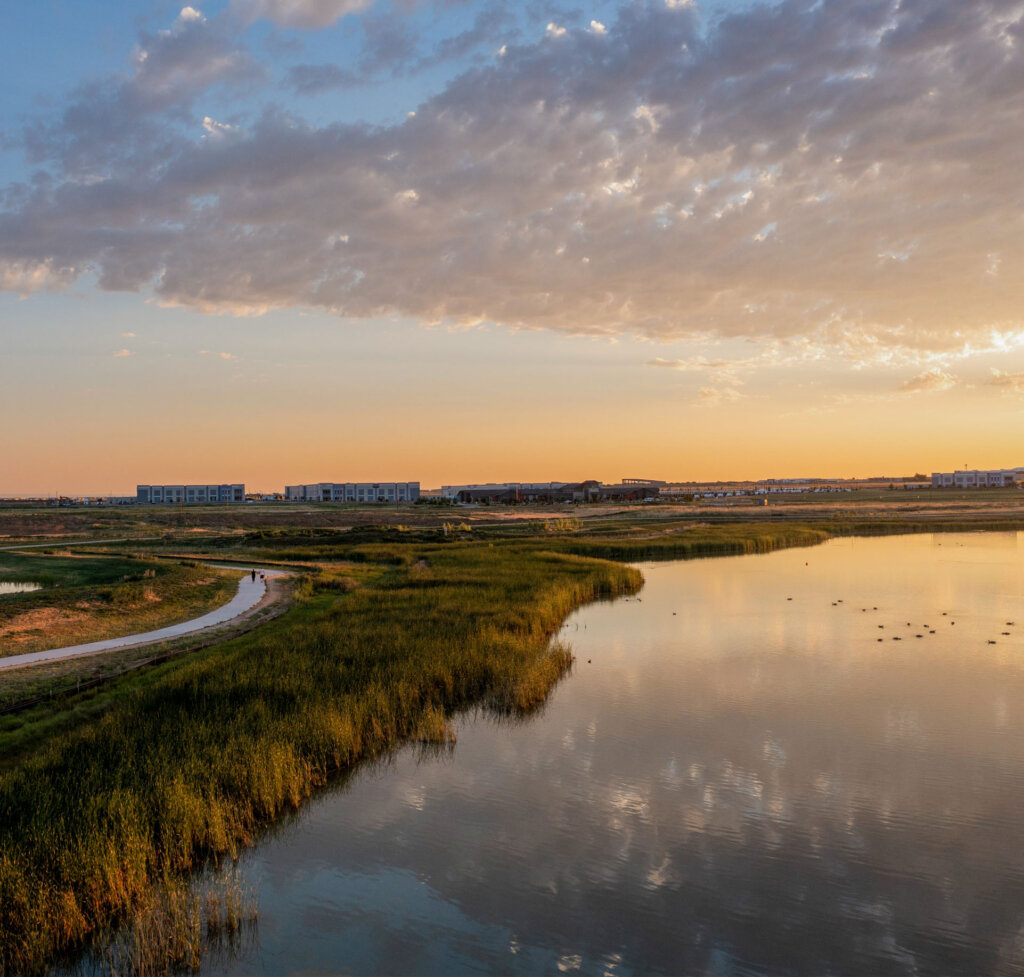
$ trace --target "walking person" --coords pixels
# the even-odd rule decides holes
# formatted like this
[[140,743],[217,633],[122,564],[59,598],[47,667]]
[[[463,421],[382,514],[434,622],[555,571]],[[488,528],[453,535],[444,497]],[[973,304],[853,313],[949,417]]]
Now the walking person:
[[256,571],[254,567],[251,571],[251,576],[252,582],[255,582],[256,576]]

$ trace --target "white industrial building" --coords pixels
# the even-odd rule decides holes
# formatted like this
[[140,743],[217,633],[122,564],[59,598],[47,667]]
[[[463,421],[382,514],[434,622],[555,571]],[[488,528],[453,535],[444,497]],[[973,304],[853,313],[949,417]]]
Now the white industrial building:
[[407,503],[416,502],[420,497],[420,482],[370,483],[325,483],[286,486],[285,497],[287,501],[354,503]]
[[931,477],[931,484],[933,488],[975,488],[998,487],[1013,487],[1024,484],[1024,467],[1012,469],[988,470],[964,470],[946,473],[933,473]]
[[245,503],[245,487],[243,483],[188,485],[137,485],[136,502],[146,504],[198,504],[221,503]]

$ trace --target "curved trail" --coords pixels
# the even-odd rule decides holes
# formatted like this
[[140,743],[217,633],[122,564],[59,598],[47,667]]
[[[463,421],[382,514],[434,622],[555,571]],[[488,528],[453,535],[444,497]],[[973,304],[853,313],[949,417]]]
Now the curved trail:
[[[261,602],[267,591],[266,583],[258,578],[254,582],[248,573],[240,580],[238,591],[232,600],[211,612],[194,619],[152,631],[66,647],[0,658],[0,672],[46,662],[50,662],[86,656],[165,640],[178,637],[230,622],[241,616]],[[288,574],[281,571],[266,571],[267,580]],[[228,569],[240,569],[234,565]]]

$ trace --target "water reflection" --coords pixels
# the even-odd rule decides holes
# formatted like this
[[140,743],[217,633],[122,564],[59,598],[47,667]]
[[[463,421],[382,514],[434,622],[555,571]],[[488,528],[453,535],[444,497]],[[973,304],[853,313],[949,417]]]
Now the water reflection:
[[22,593],[34,591],[41,589],[42,585],[34,582],[20,582],[0,581],[0,596],[10,594]]
[[244,860],[260,887],[259,946],[232,961],[207,962],[206,972],[513,973],[1024,973],[1024,740],[1024,549],[1016,534],[835,541],[823,547],[762,556],[643,567],[648,582],[640,599],[592,606],[574,615],[566,631],[580,662],[537,719],[517,727],[470,715],[459,722],[458,745],[448,759],[422,760],[411,750],[322,796]]

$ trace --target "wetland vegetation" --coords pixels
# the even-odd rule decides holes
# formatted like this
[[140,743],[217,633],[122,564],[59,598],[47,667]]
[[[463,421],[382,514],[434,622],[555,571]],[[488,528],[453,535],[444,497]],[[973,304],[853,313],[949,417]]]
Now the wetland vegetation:
[[[617,561],[751,553],[818,543],[847,527],[813,522],[710,524],[698,520],[620,516],[443,524],[444,512],[412,525],[402,514],[402,524],[297,527],[289,525],[238,526],[222,534],[163,533],[126,544],[110,542],[88,558],[38,556],[39,560],[108,563],[108,581],[66,582],[49,597],[85,586],[127,586],[126,575],[155,567],[174,580],[209,570],[180,562],[196,557],[301,567],[292,609],[251,633],[133,672],[84,695],[7,717],[0,728],[0,972],[38,971],[154,900],[159,886],[174,888],[199,867],[235,855],[286,810],[296,807],[335,773],[385,753],[403,741],[447,742],[453,714],[475,705],[508,715],[534,711],[572,664],[571,649],[551,639],[571,610],[591,600],[637,592],[643,581],[638,571]],[[918,528],[862,521],[864,532]]]

